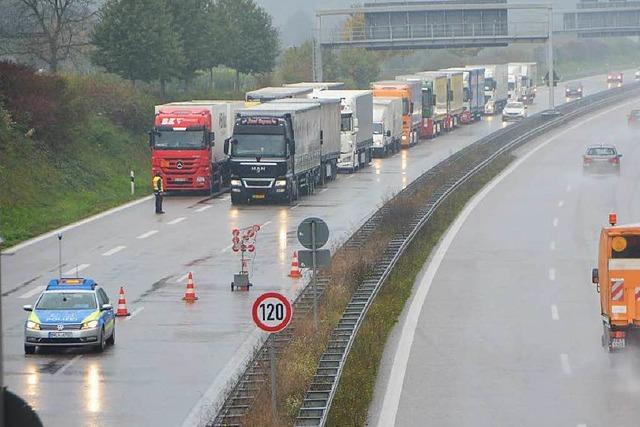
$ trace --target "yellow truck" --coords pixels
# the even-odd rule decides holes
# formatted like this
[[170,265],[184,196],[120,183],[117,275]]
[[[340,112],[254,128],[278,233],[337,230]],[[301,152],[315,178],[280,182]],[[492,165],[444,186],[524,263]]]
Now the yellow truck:
[[592,281],[596,286],[600,295],[601,311],[604,332],[602,338],[602,346],[609,351],[621,350],[626,347],[631,334],[636,334],[636,330],[640,325],[640,224],[626,225],[617,225],[617,214],[609,214],[609,220],[610,226],[603,228],[600,234],[598,268],[592,269]]

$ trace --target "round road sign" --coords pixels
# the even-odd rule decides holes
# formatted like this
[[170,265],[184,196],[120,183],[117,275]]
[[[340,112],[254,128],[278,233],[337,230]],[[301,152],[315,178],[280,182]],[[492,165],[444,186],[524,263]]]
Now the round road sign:
[[315,249],[318,249],[322,247],[327,243],[329,236],[329,230],[327,225],[321,218],[309,217],[301,222],[298,227],[298,239],[301,245],[308,249],[313,249],[312,243],[313,239],[312,232],[313,227],[315,230]]
[[254,303],[252,309],[252,316],[255,323],[260,329],[270,333],[275,333],[284,330],[291,320],[292,316],[292,306],[285,296],[276,292],[267,292],[258,297]]

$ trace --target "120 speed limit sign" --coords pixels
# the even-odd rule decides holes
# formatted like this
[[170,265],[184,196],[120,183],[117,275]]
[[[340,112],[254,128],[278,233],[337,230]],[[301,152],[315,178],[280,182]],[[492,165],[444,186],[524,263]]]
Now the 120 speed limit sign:
[[276,292],[268,292],[257,298],[252,307],[252,316],[255,323],[260,329],[270,333],[275,333],[281,331],[290,323],[292,316],[292,306],[285,296]]

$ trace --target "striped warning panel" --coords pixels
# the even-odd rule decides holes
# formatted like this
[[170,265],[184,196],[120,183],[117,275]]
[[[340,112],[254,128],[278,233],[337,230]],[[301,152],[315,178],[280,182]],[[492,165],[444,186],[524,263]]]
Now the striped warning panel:
[[612,279],[611,282],[611,300],[614,301],[622,301],[624,297],[624,279]]

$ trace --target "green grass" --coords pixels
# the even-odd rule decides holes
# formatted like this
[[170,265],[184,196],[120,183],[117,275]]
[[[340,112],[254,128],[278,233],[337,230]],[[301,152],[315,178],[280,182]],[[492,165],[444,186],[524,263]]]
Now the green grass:
[[4,246],[10,246],[47,231],[118,205],[131,199],[129,171],[134,170],[136,174],[136,197],[150,193],[150,170],[149,151],[143,135],[134,136],[101,117],[95,116],[83,122],[83,127],[74,129],[60,149],[51,149],[46,145],[25,136],[16,128],[8,129],[0,124],[0,233],[6,242]]
[[438,209],[427,225],[420,231],[390,275],[371,306],[360,329],[347,359],[328,419],[328,426],[365,426],[367,419],[368,409],[372,399],[382,355],[388,336],[397,322],[406,302],[410,296],[415,280],[441,237],[471,197],[511,162],[512,156],[504,156],[495,161],[449,197]]

